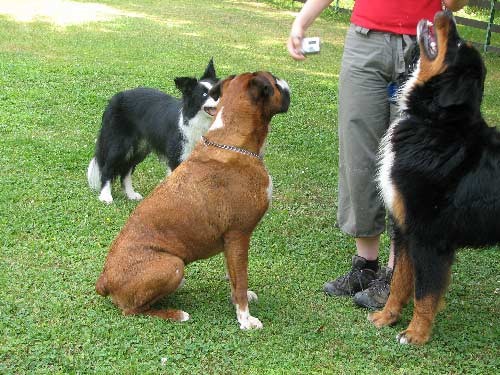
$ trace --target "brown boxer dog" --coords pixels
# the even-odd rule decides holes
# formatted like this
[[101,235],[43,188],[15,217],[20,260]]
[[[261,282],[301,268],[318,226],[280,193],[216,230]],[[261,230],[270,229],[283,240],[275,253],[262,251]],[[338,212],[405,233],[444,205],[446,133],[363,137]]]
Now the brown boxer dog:
[[190,156],[137,207],[111,246],[103,271],[96,283],[96,291],[103,296],[109,295],[114,303],[122,310],[124,315],[142,314],[180,321],[188,320],[190,315],[181,310],[152,308],[153,304],[177,289],[182,284],[185,265],[199,259],[207,258],[223,251],[230,280],[232,301],[235,305],[237,318],[241,329],[263,328],[260,320],[250,315],[247,301],[257,296],[248,289],[248,276],[247,272],[249,243],[253,231],[268,208],[271,197],[272,182],[262,159],[264,146],[271,119],[275,114],[287,112],[290,101],[290,92],[287,83],[266,71],[230,76],[213,87],[210,93],[215,99],[220,99],[215,120],[207,133],[196,146]]

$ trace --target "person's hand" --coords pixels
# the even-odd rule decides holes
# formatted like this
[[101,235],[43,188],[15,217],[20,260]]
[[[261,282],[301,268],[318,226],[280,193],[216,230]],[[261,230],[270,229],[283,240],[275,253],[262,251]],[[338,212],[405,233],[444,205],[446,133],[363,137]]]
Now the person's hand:
[[302,47],[303,33],[294,33],[292,32],[288,39],[287,46],[288,51],[292,58],[296,60],[303,60],[306,58],[302,52]]

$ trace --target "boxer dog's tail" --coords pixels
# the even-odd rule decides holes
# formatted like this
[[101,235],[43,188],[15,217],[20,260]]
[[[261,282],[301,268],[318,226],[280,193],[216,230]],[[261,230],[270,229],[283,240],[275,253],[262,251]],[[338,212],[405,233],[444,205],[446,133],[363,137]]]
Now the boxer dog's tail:
[[102,296],[106,296],[110,293],[109,292],[106,287],[106,278],[103,273],[99,278],[96,283],[96,284],[95,288],[97,293]]

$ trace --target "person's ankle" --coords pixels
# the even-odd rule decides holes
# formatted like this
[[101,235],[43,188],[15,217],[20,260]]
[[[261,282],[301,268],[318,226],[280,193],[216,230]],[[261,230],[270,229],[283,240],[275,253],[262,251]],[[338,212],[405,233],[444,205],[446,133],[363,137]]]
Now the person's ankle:
[[367,269],[373,270],[374,272],[378,272],[379,268],[379,263],[378,258],[374,260],[366,260],[365,267]]

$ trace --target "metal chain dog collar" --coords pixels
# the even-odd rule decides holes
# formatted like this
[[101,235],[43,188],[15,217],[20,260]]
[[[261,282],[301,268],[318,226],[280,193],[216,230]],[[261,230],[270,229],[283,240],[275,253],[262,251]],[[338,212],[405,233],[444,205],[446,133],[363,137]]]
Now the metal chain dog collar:
[[208,140],[206,137],[203,136],[201,137],[205,146],[210,146],[218,148],[235,152],[254,157],[262,161],[263,157],[253,152],[240,148],[233,146],[223,144],[219,144]]

